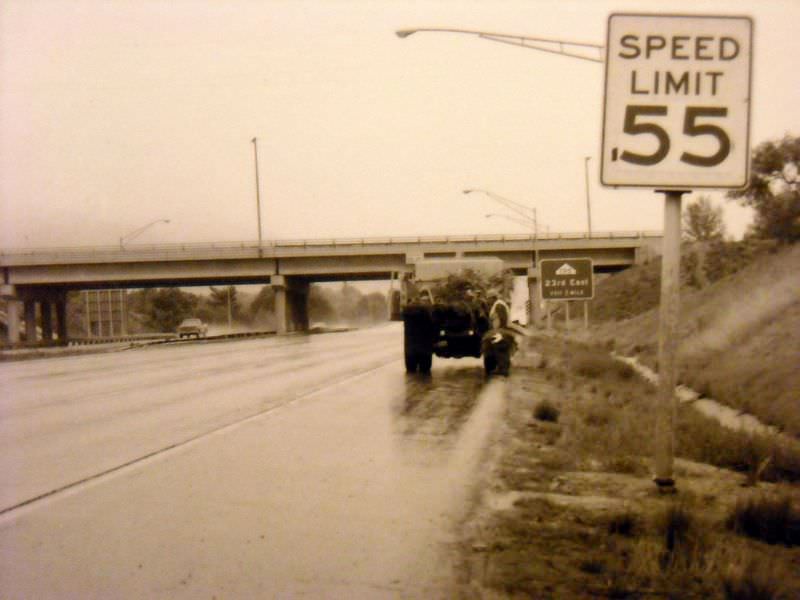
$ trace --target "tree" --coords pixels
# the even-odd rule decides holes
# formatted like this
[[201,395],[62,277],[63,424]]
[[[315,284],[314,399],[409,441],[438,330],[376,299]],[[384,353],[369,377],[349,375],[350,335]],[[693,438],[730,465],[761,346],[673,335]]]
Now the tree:
[[275,291],[273,287],[269,285],[264,285],[251,303],[248,310],[251,323],[257,326],[270,327],[275,327],[275,318],[274,314],[275,306]]
[[191,316],[199,302],[198,296],[184,292],[178,288],[162,288],[154,290],[149,290],[144,296],[145,305],[144,310],[147,326],[156,331],[174,331],[183,319]]
[[350,322],[354,322],[359,320],[366,315],[359,314],[359,309],[363,310],[364,306],[359,304],[363,297],[363,293],[356,287],[344,281],[334,301],[334,308],[339,317],[344,320]]
[[383,293],[375,291],[360,297],[355,308],[355,317],[358,321],[373,323],[388,320],[388,306],[386,297]]
[[730,198],[739,199],[743,205],[752,207],[755,211],[755,221],[750,231],[754,237],[774,239],[786,242],[794,242],[800,238],[800,137],[793,137],[787,134],[781,140],[764,142],[755,149],[751,161],[751,175],[749,185],[743,190],[731,191],[726,195]]
[[724,238],[725,230],[722,211],[722,207],[713,207],[709,196],[702,195],[695,201],[687,205],[683,214],[683,235],[688,241],[697,242],[716,241]]
[[330,297],[331,295],[329,291],[318,285],[312,284],[309,289],[308,306],[309,322],[327,322],[336,320],[337,315]]
[[212,309],[215,321],[227,322],[229,306],[230,304],[230,314],[233,321],[240,321],[241,313],[241,307],[237,295],[237,291],[235,286],[230,286],[218,288],[212,286],[210,289],[210,295],[208,301],[209,307]]

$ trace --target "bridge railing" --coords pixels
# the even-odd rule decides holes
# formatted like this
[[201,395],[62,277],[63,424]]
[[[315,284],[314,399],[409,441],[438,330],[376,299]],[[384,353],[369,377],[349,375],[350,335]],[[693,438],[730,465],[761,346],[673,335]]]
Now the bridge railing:
[[[207,256],[215,258],[255,258],[259,256],[259,244],[254,241],[169,243],[161,244],[132,244],[124,246],[83,246],[0,249],[0,266],[51,263],[71,263],[101,259],[105,262],[125,262],[131,260],[158,260],[166,258],[203,258]],[[400,246],[432,244],[449,244],[491,242],[542,242],[562,240],[597,239],[627,239],[660,238],[663,233],[655,231],[611,231],[607,232],[595,232],[590,236],[585,232],[565,232],[534,235],[530,234],[431,235],[425,236],[399,236],[352,238],[294,239],[266,241],[261,244],[261,256],[269,257],[277,254],[283,249],[287,250],[353,247]]]

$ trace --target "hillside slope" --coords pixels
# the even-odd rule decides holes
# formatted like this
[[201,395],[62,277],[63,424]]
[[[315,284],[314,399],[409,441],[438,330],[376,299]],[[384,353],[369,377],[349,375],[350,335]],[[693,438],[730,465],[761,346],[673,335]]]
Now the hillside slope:
[[[698,290],[684,286],[681,293],[681,317],[679,327],[679,380],[704,395],[752,414],[795,435],[800,436],[800,295],[800,277],[796,274],[800,261],[800,244],[758,253],[749,265]],[[658,307],[651,308],[634,317],[613,321],[623,315],[615,314],[608,308],[619,302],[628,313],[652,303],[659,287],[658,264],[649,264],[610,278],[598,285],[595,318],[606,317],[607,321],[595,327],[600,340],[613,344],[619,353],[639,356],[645,362],[655,366],[657,355],[658,331]],[[739,256],[739,267],[750,259]]]

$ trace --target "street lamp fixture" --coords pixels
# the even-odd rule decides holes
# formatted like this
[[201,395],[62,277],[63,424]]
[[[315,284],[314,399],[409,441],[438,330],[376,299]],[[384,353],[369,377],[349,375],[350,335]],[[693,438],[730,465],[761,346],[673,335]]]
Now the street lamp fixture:
[[126,243],[128,243],[143,233],[152,226],[161,223],[170,224],[170,219],[158,219],[147,224],[119,238],[120,249],[124,249]]
[[[414,28],[394,31],[399,38],[404,39],[418,32],[435,32],[474,35],[480,38],[496,42],[520,46],[530,49],[596,62],[603,62],[602,54],[605,46],[592,43],[570,41],[558,39],[506,34],[482,31],[451,28]],[[596,50],[597,56],[582,54],[579,52],[588,50]],[[548,44],[549,46],[544,46],[540,44]]]

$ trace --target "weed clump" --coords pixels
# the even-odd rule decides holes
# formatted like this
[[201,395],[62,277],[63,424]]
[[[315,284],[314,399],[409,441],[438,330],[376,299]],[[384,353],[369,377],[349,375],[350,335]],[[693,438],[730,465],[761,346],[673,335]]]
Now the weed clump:
[[626,537],[633,537],[639,532],[641,525],[638,515],[631,511],[625,511],[625,512],[612,516],[608,524],[608,533],[612,535],[618,535]]
[[782,544],[788,546],[800,546],[800,511],[794,507],[789,496],[782,497],[769,497],[751,498],[745,501],[740,501],[732,510],[727,520],[728,527],[737,533],[772,544]]
[[730,569],[720,577],[724,600],[777,600],[783,597],[779,583],[755,563],[751,563],[744,568],[738,567]]
[[534,416],[537,420],[557,423],[560,415],[560,410],[553,404],[547,400],[542,400],[534,407]]

